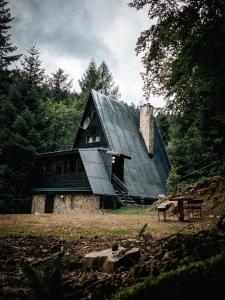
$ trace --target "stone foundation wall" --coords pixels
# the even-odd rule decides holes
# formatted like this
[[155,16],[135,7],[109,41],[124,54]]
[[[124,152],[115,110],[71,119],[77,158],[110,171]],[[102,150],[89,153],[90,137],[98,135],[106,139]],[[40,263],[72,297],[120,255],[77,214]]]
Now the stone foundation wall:
[[56,194],[54,204],[54,213],[65,213],[69,212],[74,209],[80,209],[88,211],[95,211],[99,209],[100,207],[100,198],[94,195],[88,194],[72,194],[62,195]]
[[[73,210],[80,209],[86,211],[92,211],[92,212],[96,211],[100,209],[100,197],[96,196],[92,194],[56,194],[54,200],[54,205],[53,212],[56,213],[67,213]],[[32,195],[32,208],[31,213],[44,213],[45,211],[45,207],[46,195],[42,194]]]
[[45,211],[45,205],[46,195],[44,194],[37,194],[35,195],[36,194],[32,195],[32,204],[31,213],[44,213]]
[[74,194],[72,200],[72,209],[81,209],[90,211],[94,211],[100,209],[100,197],[94,195],[86,194]]
[[56,213],[66,213],[70,211],[71,209],[71,203],[72,195],[68,194],[69,195],[61,195],[57,194],[55,195],[54,204],[54,208],[53,212]]

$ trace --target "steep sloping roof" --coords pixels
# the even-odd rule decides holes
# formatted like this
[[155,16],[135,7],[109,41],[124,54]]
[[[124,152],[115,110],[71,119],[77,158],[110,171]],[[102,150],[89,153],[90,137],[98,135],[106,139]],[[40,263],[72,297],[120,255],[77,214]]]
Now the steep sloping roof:
[[[127,155],[133,158],[130,160],[125,159],[124,172],[124,181],[130,195],[134,196],[150,198],[156,198],[158,194],[166,192],[165,179],[161,174],[166,173],[167,166],[164,166],[166,160],[160,165],[157,168],[155,160],[149,158],[143,138],[139,131],[139,112],[133,108],[124,103],[116,101],[111,97],[105,96],[98,92],[92,90],[92,96],[96,106],[110,149],[113,151]],[[163,143],[161,143],[160,135],[156,133],[157,137],[155,141],[157,144],[156,149],[164,147]],[[167,155],[164,148],[163,155]],[[156,160],[160,158],[160,157],[156,155]]]
[[171,168],[171,164],[168,156],[166,150],[163,140],[161,136],[160,131],[157,125],[156,120],[154,123],[154,159],[157,169],[162,180],[165,185],[168,177],[169,172]]
[[88,148],[90,149],[79,149],[79,151],[85,170],[92,190],[94,194],[115,196],[114,188],[113,187],[111,183],[104,163],[102,157],[99,152],[98,149],[93,148],[95,149]]

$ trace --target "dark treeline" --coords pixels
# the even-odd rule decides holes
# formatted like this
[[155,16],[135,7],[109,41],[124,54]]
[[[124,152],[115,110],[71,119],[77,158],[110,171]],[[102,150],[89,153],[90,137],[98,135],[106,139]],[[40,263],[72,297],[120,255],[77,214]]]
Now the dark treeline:
[[[66,73],[60,68],[50,76],[46,76],[41,60],[40,53],[36,45],[32,46],[24,55],[17,54],[17,48],[11,43],[9,31],[12,19],[9,8],[4,0],[0,0],[0,212],[24,212],[29,211],[29,199],[21,193],[36,153],[61,150],[71,149],[81,115],[91,88],[93,88],[105,94],[119,97],[119,88],[114,84],[113,77],[104,61],[98,67],[93,59],[79,81],[81,92],[79,93],[72,91],[72,81]],[[15,68],[15,62],[19,62],[20,68]]]
[[186,0],[180,1],[162,0],[132,0],[129,5],[139,10],[144,7],[148,9],[148,15],[151,20],[151,26],[142,32],[137,42],[136,52],[143,55],[142,59],[145,69],[143,76],[144,84],[144,91],[147,98],[151,94],[162,94],[167,100],[166,113],[158,115],[158,120],[166,141],[173,167],[169,180],[171,187],[177,187],[176,183],[189,180],[195,180],[202,176],[208,176],[224,174],[225,148],[225,18],[225,0],[207,0]]
[[[133,0],[129,5],[139,9],[149,4],[149,17],[154,20],[154,24],[140,35],[136,47],[137,54],[141,53],[145,71],[143,75],[145,95],[148,99],[150,93],[163,94],[167,100],[167,106],[163,113],[158,114],[157,119],[164,139],[168,149],[173,166],[169,179],[169,190],[174,192],[180,183],[201,178],[224,174],[225,138],[225,1],[191,0],[177,1]],[[24,55],[18,54],[16,46],[12,44],[9,32],[12,19],[6,1],[0,0],[0,212],[14,212],[29,211],[28,198],[21,196],[21,190],[27,177],[36,153],[70,149],[90,90],[93,88],[107,95],[120,96],[118,87],[114,83],[113,78],[106,63],[102,62],[98,67],[93,59],[79,81],[80,93],[71,90],[72,82],[69,75],[64,72],[60,67],[51,76],[46,75],[41,62],[40,52],[36,46],[31,47]],[[20,64],[19,68],[14,67],[16,62]]]

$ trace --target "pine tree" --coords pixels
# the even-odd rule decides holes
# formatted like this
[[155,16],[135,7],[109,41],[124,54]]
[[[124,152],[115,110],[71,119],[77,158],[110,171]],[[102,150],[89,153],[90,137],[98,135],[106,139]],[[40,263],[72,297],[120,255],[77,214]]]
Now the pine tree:
[[7,6],[7,2],[3,0],[0,0],[0,101],[2,101],[1,97],[3,97],[4,98],[7,94],[9,90],[9,85],[11,82],[11,78],[12,70],[9,70],[10,65],[14,62],[19,59],[20,55],[16,55],[15,52],[17,49],[17,47],[13,46],[11,42],[10,41],[11,36],[8,31],[11,28],[10,23],[13,19],[11,16],[9,8],[5,7]]
[[27,51],[29,55],[25,55],[21,63],[22,67],[22,72],[24,76],[25,76],[27,81],[30,85],[39,86],[43,83],[43,80],[45,76],[44,74],[44,70],[41,66],[40,56],[40,52],[39,49],[36,48],[36,44],[35,44]]
[[10,86],[10,91],[8,97],[1,103],[0,107],[3,117],[1,121],[1,128],[0,137],[2,141],[2,151],[1,155],[2,167],[0,170],[0,175],[2,175],[2,188],[0,191],[0,209],[4,211],[20,211],[29,210],[29,203],[25,197],[21,195],[22,188],[27,177],[35,154],[38,152],[44,152],[50,149],[49,142],[49,138],[48,119],[45,113],[44,101],[42,88],[44,76],[44,73],[39,56],[39,51],[33,46],[28,52],[29,54],[22,59],[22,70],[14,71],[13,82]]
[[6,8],[7,2],[3,0],[0,0],[0,72],[3,71],[7,70],[10,65],[15,61],[19,59],[20,55],[12,54],[16,51],[17,47],[13,46],[10,40],[11,35],[7,31],[12,27],[8,24],[14,19],[11,16],[9,8]]
[[96,89],[97,85],[98,77],[98,73],[96,64],[94,60],[95,59],[92,59],[87,69],[83,75],[82,79],[80,80],[78,80],[82,93],[90,94],[89,93],[91,89]]
[[120,97],[119,88],[118,86],[115,86],[115,82],[114,84],[112,73],[110,73],[109,69],[106,63],[103,61],[100,65],[97,72],[98,73],[97,90],[104,94],[105,95],[114,96],[112,97],[118,98]]
[[109,69],[106,63],[102,62],[99,67],[97,67],[95,61],[92,59],[90,63],[81,80],[79,80],[79,84],[81,88],[82,92],[88,95],[89,94],[91,89],[94,89],[108,96],[119,97],[120,97],[119,88],[117,85],[116,87],[113,78],[112,73],[110,73]]
[[57,101],[62,101],[67,99],[70,93],[70,89],[72,88],[72,80],[68,80],[69,74],[66,74],[63,69],[59,68],[55,73],[52,73],[52,78],[50,78],[49,82],[52,93],[53,98]]

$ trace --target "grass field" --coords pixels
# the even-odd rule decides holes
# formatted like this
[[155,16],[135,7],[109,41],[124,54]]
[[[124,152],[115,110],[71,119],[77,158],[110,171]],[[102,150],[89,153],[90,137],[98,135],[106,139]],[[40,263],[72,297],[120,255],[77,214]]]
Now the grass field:
[[[124,208],[122,209],[105,213],[85,213],[80,211],[76,211],[68,214],[49,214],[5,215],[0,215],[0,233],[10,233],[48,236],[50,235],[65,238],[76,238],[82,236],[86,236],[131,235],[137,235],[139,230],[147,223],[148,225],[147,232],[155,237],[160,237],[179,232],[181,230],[185,227],[184,231],[185,233],[192,232],[192,228],[188,229],[187,224],[178,222],[177,218],[169,216],[168,222],[158,222],[156,211],[149,211],[148,209],[140,208]],[[196,223],[194,224],[195,232],[200,228],[200,224]]]

